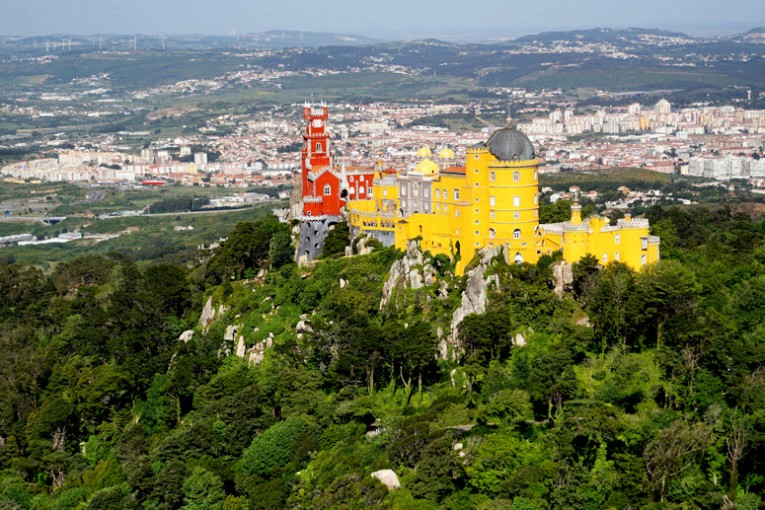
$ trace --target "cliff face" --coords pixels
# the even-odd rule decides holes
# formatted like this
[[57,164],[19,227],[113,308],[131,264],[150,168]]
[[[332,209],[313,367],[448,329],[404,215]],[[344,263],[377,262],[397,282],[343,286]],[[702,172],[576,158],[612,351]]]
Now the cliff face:
[[[432,291],[426,294],[426,301],[434,297],[444,302],[455,289],[453,279],[447,278],[439,279],[433,260],[422,253],[417,242],[413,241],[408,244],[405,256],[393,263],[388,277],[383,287],[380,305],[381,310],[388,306],[402,307],[406,305],[407,291],[422,291],[432,287]],[[439,351],[441,359],[458,358],[462,350],[458,329],[460,324],[468,314],[485,314],[488,303],[488,290],[492,284],[496,289],[500,286],[497,275],[485,275],[493,259],[502,255],[499,248],[486,248],[479,252],[480,259],[478,265],[466,274],[465,290],[462,292],[459,306],[450,313],[450,319],[439,325],[438,318],[433,318],[439,340]],[[444,333],[445,328],[449,333]]]
[[409,289],[416,290],[421,289],[427,285],[432,285],[436,279],[436,272],[432,264],[432,259],[425,258],[416,241],[410,241],[405,255],[402,259],[395,261],[391,267],[389,276],[383,287],[380,305],[381,310],[390,303],[395,301],[395,297],[398,290],[403,289]]
[[467,272],[466,290],[462,293],[461,304],[453,313],[450,325],[450,334],[442,340],[439,346],[442,358],[447,358],[450,352],[452,358],[458,357],[462,350],[462,346],[459,336],[459,326],[466,316],[473,314],[482,314],[486,312],[488,301],[488,292],[489,284],[493,284],[496,289],[499,285],[498,277],[494,275],[486,276],[487,269],[494,258],[501,255],[498,248],[486,248],[479,252],[480,261],[476,267]]

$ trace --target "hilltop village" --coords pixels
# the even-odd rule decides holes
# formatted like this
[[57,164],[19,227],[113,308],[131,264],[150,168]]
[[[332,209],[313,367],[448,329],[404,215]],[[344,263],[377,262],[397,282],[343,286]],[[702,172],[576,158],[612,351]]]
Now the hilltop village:
[[297,257],[299,261],[310,261],[320,254],[328,230],[347,216],[353,236],[372,236],[384,245],[405,249],[409,240],[418,239],[423,249],[435,254],[444,254],[455,260],[457,272],[462,273],[477,251],[485,247],[503,247],[506,260],[516,263],[535,262],[542,256],[562,251],[565,262],[574,263],[590,253],[604,264],[619,260],[636,270],[659,259],[659,237],[649,235],[649,223],[647,219],[626,217],[612,226],[608,219],[594,216],[583,221],[579,204],[573,203],[570,221],[552,224],[539,224],[539,161],[529,137],[510,126],[496,130],[486,141],[467,147],[464,166],[457,165],[454,151],[443,148],[434,161],[431,149],[424,147],[417,152],[420,160],[412,170],[400,172],[393,168],[383,169],[381,164],[371,168],[335,166],[327,124],[329,110],[327,106],[305,104],[303,113],[306,122],[302,155],[302,170],[299,183],[300,201],[292,205],[292,216],[302,222]]

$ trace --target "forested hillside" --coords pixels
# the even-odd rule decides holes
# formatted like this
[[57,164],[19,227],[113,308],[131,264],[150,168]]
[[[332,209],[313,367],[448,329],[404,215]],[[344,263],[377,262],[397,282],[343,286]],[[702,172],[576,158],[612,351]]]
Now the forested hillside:
[[[473,263],[486,285],[485,313],[467,315],[452,332],[455,311],[465,306],[469,277],[453,277],[451,260],[417,252],[414,265],[404,253],[378,246],[369,254],[340,257],[346,233],[337,228],[325,258],[311,268],[298,268],[292,261],[290,227],[271,218],[240,224],[210,259],[200,266],[138,265],[124,256],[90,256],[59,264],[47,275],[32,267],[0,265],[0,509],[102,509],[393,508],[408,509],[699,508],[760,509],[765,481],[765,223],[720,208],[653,209],[647,214],[662,243],[662,262],[637,273],[616,262],[600,269],[594,257],[573,265],[573,283],[560,295],[554,291],[553,258],[545,257],[536,265],[507,265],[501,256]],[[389,469],[396,473],[401,488],[390,490],[370,474]],[[428,276],[421,283],[388,278],[392,267]]]

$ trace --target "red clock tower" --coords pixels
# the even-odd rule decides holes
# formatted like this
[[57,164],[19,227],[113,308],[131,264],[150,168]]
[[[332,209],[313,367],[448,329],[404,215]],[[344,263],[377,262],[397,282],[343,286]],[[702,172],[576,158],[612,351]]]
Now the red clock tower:
[[315,217],[320,216],[338,216],[345,201],[340,199],[341,178],[333,169],[329,135],[326,130],[326,122],[328,118],[328,109],[325,105],[313,106],[306,104],[303,109],[303,115],[306,122],[306,130],[303,136],[304,142],[302,153],[302,189],[303,215]]

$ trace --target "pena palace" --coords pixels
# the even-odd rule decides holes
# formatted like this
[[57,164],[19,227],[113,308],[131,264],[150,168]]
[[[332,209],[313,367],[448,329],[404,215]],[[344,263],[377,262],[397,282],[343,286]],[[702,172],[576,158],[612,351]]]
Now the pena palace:
[[527,136],[512,127],[497,129],[486,141],[467,148],[464,162],[457,162],[453,151],[444,148],[435,158],[428,147],[417,152],[419,162],[409,171],[383,170],[381,165],[370,168],[338,166],[333,163],[331,141],[327,128],[328,107],[305,104],[303,111],[305,128],[299,191],[300,201],[292,205],[292,217],[300,220],[301,229],[297,255],[298,261],[309,261],[320,255],[327,232],[339,221],[348,221],[352,237],[368,236],[377,239],[384,245],[405,249],[409,240],[418,239],[422,249],[456,259],[456,270],[460,275],[479,249],[486,247],[502,247],[507,261],[536,263],[540,256],[561,251],[565,262],[573,263],[588,255],[593,255],[603,264],[618,260],[636,270],[659,260],[659,237],[649,235],[649,220],[627,216],[612,225],[607,218],[594,215],[583,220],[578,202],[573,204],[569,221],[550,224],[539,224],[538,160],[533,145]]

